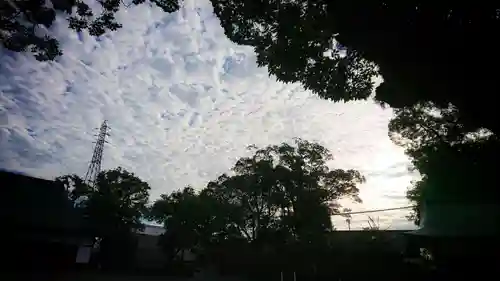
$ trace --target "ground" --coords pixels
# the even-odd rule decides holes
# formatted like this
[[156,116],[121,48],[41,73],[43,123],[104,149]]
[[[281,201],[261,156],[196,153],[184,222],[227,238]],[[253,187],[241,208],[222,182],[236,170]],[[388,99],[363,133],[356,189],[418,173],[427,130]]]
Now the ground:
[[53,281],[241,281],[243,280],[228,277],[224,277],[206,274],[199,274],[191,278],[185,277],[153,276],[142,275],[120,274],[92,273],[62,273],[56,274],[25,272],[8,273],[4,271],[5,272],[0,273],[0,280],[10,281],[19,280]]

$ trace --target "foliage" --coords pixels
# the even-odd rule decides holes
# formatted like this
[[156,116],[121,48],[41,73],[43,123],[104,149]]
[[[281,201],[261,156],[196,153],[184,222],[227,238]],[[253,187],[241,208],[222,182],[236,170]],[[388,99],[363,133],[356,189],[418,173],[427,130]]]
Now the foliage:
[[159,199],[155,201],[150,210],[148,217],[160,223],[163,223],[166,231],[160,240],[161,246],[171,260],[179,259],[185,249],[195,253],[199,245],[206,245],[215,233],[214,228],[217,227],[217,221],[224,217],[223,213],[219,214],[208,197],[196,193],[193,188],[188,186],[182,190],[173,192],[170,194],[162,194]]
[[[123,6],[127,8],[133,5],[143,4],[147,0],[134,0],[128,5],[119,0],[52,0],[48,1],[38,0],[3,0],[0,4],[0,41],[5,48],[17,52],[32,52],[38,61],[48,61],[53,60],[62,54],[57,38],[51,37],[50,28],[58,16],[65,17],[68,23],[69,28],[77,32],[87,30],[91,36],[101,36],[110,31],[115,31],[123,25],[116,20],[115,15]],[[154,4],[169,13],[177,11],[180,7],[179,0],[150,0],[149,5]],[[90,7],[98,2],[100,8],[98,13]]]
[[322,234],[332,230],[331,214],[338,211],[339,205],[336,200],[342,197],[350,197],[359,203],[357,184],[363,182],[364,178],[357,171],[336,169],[331,171],[327,165],[327,161],[332,159],[327,149],[318,144],[297,139],[294,146],[285,143],[280,145],[272,145],[262,149],[257,149],[252,157],[246,157],[239,159],[233,168],[234,175],[230,176],[225,174],[221,176],[215,181],[209,183],[207,188],[212,196],[222,204],[227,205],[234,226],[247,240],[252,241],[258,240],[259,236],[274,230],[280,230],[289,235],[291,239],[310,240],[314,234]]
[[332,25],[328,24],[330,20],[326,6],[325,1],[245,1],[211,0],[215,13],[219,18],[226,35],[235,43],[254,46],[257,54],[257,63],[261,66],[267,66],[270,74],[276,75],[277,79],[284,82],[300,82],[306,87],[322,97],[335,100],[365,99],[371,94],[373,87],[371,80],[376,73],[375,65],[363,59],[360,53],[351,49],[342,51],[335,47],[335,31]]
[[68,175],[56,178],[56,181],[62,183],[70,193],[69,198],[75,202],[83,198],[82,204],[78,204],[91,229],[93,235],[102,239],[100,252],[101,258],[101,262],[106,266],[123,266],[126,258],[130,258],[130,249],[133,245],[132,232],[143,227],[141,220],[145,212],[147,203],[149,198],[149,185],[130,172],[118,167],[118,168],[101,172],[98,176],[94,189],[84,183],[82,179],[75,175]]
[[89,211],[89,216],[93,218],[93,223],[100,232],[98,236],[105,236],[122,231],[129,231],[143,228],[141,219],[146,209],[146,205],[148,201],[150,188],[148,184],[133,174],[119,167],[118,168],[102,172],[97,176],[96,191],[92,192],[87,203]]
[[[377,88],[375,99],[382,103],[386,103],[394,108],[402,108],[424,102],[433,102],[436,106],[446,108],[450,102],[458,108],[460,123],[477,128],[485,127],[497,133],[499,127],[492,117],[497,116],[493,105],[488,103],[494,99],[490,91],[496,89],[496,76],[487,69],[499,62],[498,41],[488,34],[485,30],[499,30],[500,17],[495,7],[481,3],[461,5],[454,1],[444,1],[427,5],[417,1],[406,1],[402,3],[379,1],[319,1],[299,0],[295,1],[211,0],[215,13],[219,18],[226,35],[234,42],[255,47],[259,65],[268,67],[269,72],[283,82],[299,82],[323,98],[337,100],[365,99],[371,94],[374,84],[373,76],[380,73],[385,81]],[[464,41],[480,46],[482,55],[489,59],[479,60],[474,56],[463,56],[470,51],[471,46]]]
[[373,218],[372,216],[368,216],[368,220],[367,221],[368,225],[367,227],[363,227],[363,230],[367,231],[380,230],[380,224],[378,216],[377,219]]
[[412,165],[421,175],[421,179],[414,182],[408,191],[407,198],[418,204],[409,218],[419,223],[420,214],[419,207],[423,200],[455,201],[460,203],[498,200],[500,197],[495,187],[495,167],[494,163],[500,155],[500,149],[498,138],[490,131],[482,129],[470,133],[472,129],[459,122],[456,107],[450,105],[445,109],[438,110],[431,104],[418,104],[411,108],[395,109],[395,117],[389,124],[390,135],[394,142],[405,147],[408,155],[412,157]]
[[301,264],[305,256],[310,257],[305,263],[309,264],[316,259],[313,253],[317,253],[327,245],[327,234],[334,229],[329,216],[341,210],[337,200],[343,197],[349,197],[355,201],[360,202],[357,185],[365,180],[360,173],[353,170],[329,169],[326,162],[332,159],[331,154],[323,146],[300,139],[296,139],[294,144],[273,145],[263,148],[250,147],[254,150],[253,156],[240,158],[232,169],[233,174],[224,174],[208,184],[206,188],[197,194],[191,187],[165,195],[155,202],[151,208],[150,217],[164,224],[166,229],[163,247],[172,259],[184,249],[199,251],[207,260],[219,262],[234,270],[248,270],[248,264],[258,264],[265,268],[283,263]]
[[[379,73],[384,81],[376,88],[375,101],[395,108],[396,118],[390,123],[390,132],[397,144],[403,145],[423,178],[410,189],[407,197],[420,203],[424,189],[440,194],[441,198],[454,194],[454,189],[470,190],[472,186],[480,186],[474,194],[482,200],[490,200],[491,192],[483,190],[496,184],[489,175],[496,157],[498,142],[492,138],[483,144],[484,135],[498,136],[500,126],[494,93],[498,92],[496,73],[490,66],[500,63],[499,42],[487,31],[500,29],[500,18],[495,7],[482,3],[463,5],[455,1],[444,1],[428,4],[417,1],[392,2],[384,1],[296,1],[210,0],[227,36],[234,42],[255,47],[259,65],[267,67],[270,74],[285,82],[301,82],[304,86],[325,99],[350,101],[369,97],[375,84],[373,76]],[[474,55],[463,55],[471,52],[472,45],[481,50],[481,60]],[[467,157],[476,158],[468,162]]]
[[149,185],[131,173],[119,167],[118,168],[102,172],[98,175],[95,190],[86,184],[81,178],[76,175],[67,175],[56,178],[56,181],[62,183],[69,192],[70,199],[75,203],[79,200],[83,200],[81,206],[90,220],[92,225],[96,232],[96,236],[106,236],[124,230],[128,231],[141,228],[142,224],[140,220],[146,209],[146,205],[149,198]]
[[68,193],[69,198],[74,205],[80,205],[77,203],[81,203],[84,196],[86,200],[90,192],[90,187],[86,184],[82,178],[75,174],[68,174],[70,175],[65,175],[57,177],[55,181],[61,184]]

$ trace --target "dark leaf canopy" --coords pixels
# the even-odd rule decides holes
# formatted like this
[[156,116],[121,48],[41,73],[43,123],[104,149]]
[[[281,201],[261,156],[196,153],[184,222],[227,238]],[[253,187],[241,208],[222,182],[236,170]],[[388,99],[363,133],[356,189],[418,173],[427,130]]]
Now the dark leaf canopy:
[[[0,41],[6,49],[17,52],[32,52],[38,61],[52,61],[63,54],[57,39],[50,36],[50,28],[56,19],[56,15],[67,18],[69,27],[77,32],[87,30],[91,36],[101,36],[108,32],[117,30],[123,26],[115,19],[115,13],[124,7],[130,7],[122,0],[90,0],[98,3],[102,9],[98,14],[88,6],[89,1],[75,0],[41,0],[5,0],[0,3]],[[171,13],[177,11],[180,7],[179,0],[151,0],[151,2],[166,12]],[[130,4],[137,5],[143,3],[147,0],[133,0]]]

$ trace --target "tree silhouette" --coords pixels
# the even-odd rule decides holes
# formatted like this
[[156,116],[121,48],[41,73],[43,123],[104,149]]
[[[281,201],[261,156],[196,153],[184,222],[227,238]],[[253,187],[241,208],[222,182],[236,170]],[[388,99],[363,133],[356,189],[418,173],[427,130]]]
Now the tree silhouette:
[[[53,60],[62,54],[57,38],[50,36],[50,28],[58,15],[67,19],[69,28],[79,32],[86,30],[93,36],[101,36],[107,32],[119,29],[123,25],[115,19],[115,13],[122,8],[145,3],[147,0],[133,0],[128,6],[122,0],[94,0],[100,5],[101,11],[97,13],[88,5],[89,1],[79,0],[51,0],[47,2],[43,0],[1,0],[0,5],[0,40],[4,48],[17,52],[32,52],[38,61],[48,61]],[[169,13],[177,11],[180,7],[179,0],[149,0],[148,4],[154,4],[164,11]]]
[[293,240],[311,241],[332,230],[331,214],[339,212],[339,205],[337,200],[342,197],[349,197],[357,202],[361,201],[358,196],[357,185],[365,180],[358,172],[353,170],[329,169],[326,162],[331,159],[331,155],[327,149],[319,144],[297,139],[294,145],[284,143],[280,145],[272,145],[261,149],[257,149],[252,157],[240,158],[233,168],[234,176],[222,175],[215,181],[209,183],[207,187],[211,194],[222,204],[227,205],[234,215],[233,222],[236,227],[245,238],[250,241],[259,240],[259,235],[279,230]]
[[[497,91],[495,72],[488,66],[497,65],[500,59],[497,50],[500,43],[489,33],[499,29],[500,18],[495,7],[481,2],[463,5],[451,0],[426,5],[420,1],[406,1],[402,3],[390,3],[386,1],[313,1],[211,0],[215,13],[220,19],[226,35],[234,42],[255,47],[259,65],[268,67],[269,72],[283,82],[299,82],[323,98],[334,100],[368,99],[374,86],[373,76],[379,72],[385,81],[376,89],[375,99],[396,108],[402,108],[424,102],[432,102],[435,107],[446,108],[450,103],[458,108],[459,123],[476,128],[488,128],[496,133],[500,131],[492,93]],[[474,47],[481,50],[481,59],[474,55],[469,55]]]
[[163,248],[173,260],[183,250],[194,250],[209,262],[221,263],[224,268],[242,273],[254,274],[255,268],[248,268],[249,263],[259,267],[259,271],[276,270],[275,266],[307,265],[312,267],[318,262],[319,256],[328,246],[328,235],[333,229],[331,214],[339,212],[341,207],[337,200],[346,197],[360,203],[357,185],[365,180],[359,172],[353,170],[329,169],[327,163],[332,157],[328,150],[319,144],[298,139],[292,144],[271,145],[263,148],[251,147],[254,151],[253,156],[240,158],[233,167],[231,174],[224,174],[207,184],[206,188],[197,193],[190,187],[164,195],[154,203],[149,216],[165,225],[166,232],[163,238]]
[[98,176],[95,189],[93,189],[83,183],[82,179],[75,175],[69,175],[56,178],[56,181],[62,183],[70,192],[70,198],[75,202],[80,199],[84,198],[79,205],[82,215],[85,217],[94,237],[101,238],[100,248],[100,259],[104,266],[126,266],[132,254],[131,247],[133,246],[132,235],[133,232],[143,227],[141,220],[145,213],[148,200],[150,188],[148,184],[131,173],[119,167],[118,168],[101,172]]
[[[299,82],[322,98],[338,101],[345,101],[368,98],[375,86],[374,75],[380,74],[384,80],[376,89],[374,97],[377,102],[395,108],[396,118],[391,122],[390,129],[393,139],[405,147],[423,178],[407,193],[410,199],[420,201],[423,193],[420,189],[436,189],[442,194],[453,194],[455,184],[472,193],[464,184],[481,178],[481,188],[475,188],[474,194],[491,201],[490,191],[483,192],[485,187],[496,185],[488,174],[498,157],[495,137],[500,133],[499,112],[496,107],[497,79],[498,71],[491,67],[500,64],[499,42],[492,34],[500,29],[500,18],[497,7],[477,1],[466,5],[448,0],[428,4],[418,1],[391,2],[385,1],[313,1],[211,0],[216,14],[220,19],[226,35],[234,42],[255,47],[258,63],[283,82]],[[467,162],[465,153],[476,160]],[[489,133],[487,144],[481,144]],[[432,165],[424,164],[432,159]]]
[[86,184],[82,178],[75,174],[66,175],[57,177],[55,181],[63,186],[68,193],[69,198],[74,205],[78,205],[87,199],[91,191],[90,187]]
[[433,201],[453,201],[463,204],[475,202],[491,203],[499,202],[500,196],[495,184],[495,163],[500,155],[500,147],[498,139],[491,131],[481,130],[471,133],[469,129],[458,121],[456,108],[451,106],[446,109],[438,110],[429,105],[420,104],[409,108],[395,110],[395,117],[389,124],[390,135],[394,142],[405,147],[406,153],[411,157],[414,169],[418,170],[422,177],[420,180],[414,182],[408,191],[407,197],[417,204],[411,217],[418,225],[420,216],[420,208],[423,198]]
[[159,199],[154,202],[150,210],[148,217],[153,220],[163,224],[166,231],[162,236],[160,240],[160,245],[170,260],[177,260],[183,257],[185,251],[197,252],[201,247],[205,246],[213,240],[218,232],[224,228],[220,221],[225,217],[225,214],[220,212],[212,202],[210,198],[202,194],[197,193],[193,188],[188,186],[181,190],[172,192],[171,194],[162,194]]

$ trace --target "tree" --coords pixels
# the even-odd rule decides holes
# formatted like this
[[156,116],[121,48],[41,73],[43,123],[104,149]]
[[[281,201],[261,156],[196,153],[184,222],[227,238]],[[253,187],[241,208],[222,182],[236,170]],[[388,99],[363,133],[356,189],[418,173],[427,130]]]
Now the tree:
[[[395,2],[387,1],[288,1],[210,0],[227,36],[234,42],[255,47],[259,65],[268,67],[269,72],[283,82],[299,82],[322,98],[345,101],[368,98],[374,86],[373,75],[381,75],[384,80],[376,89],[375,100],[395,108],[396,117],[390,126],[390,134],[399,136],[397,143],[403,145],[423,178],[409,190],[408,197],[420,203],[425,190],[451,195],[457,183],[466,191],[465,183],[470,184],[480,178],[482,187],[495,185],[491,178],[480,176],[491,169],[498,142],[490,138],[487,145],[481,143],[487,128],[490,135],[496,136],[500,133],[499,112],[496,108],[495,95],[498,91],[496,73],[488,66],[500,63],[499,42],[488,31],[499,31],[500,19],[496,7],[482,3],[463,5],[455,1],[442,1],[430,4],[414,1]],[[469,194],[473,193],[485,200],[491,200],[484,188],[472,191],[470,187],[478,183],[468,186]],[[466,56],[473,46],[481,50],[481,59],[474,55]],[[466,161],[467,156],[476,158],[475,162]]]
[[197,193],[190,187],[161,196],[151,207],[150,217],[165,225],[166,232],[163,238],[163,247],[172,259],[184,250],[193,250],[210,262],[217,261],[222,268],[239,272],[256,271],[249,264],[256,266],[263,272],[267,270],[276,271],[270,267],[297,264],[307,256],[307,265],[318,259],[316,254],[327,246],[327,234],[333,230],[331,215],[340,211],[339,198],[348,197],[360,203],[357,185],[365,180],[363,176],[355,170],[330,169],[326,163],[333,158],[328,150],[321,145],[296,138],[294,144],[271,145],[264,148],[251,147],[254,152],[253,156],[240,158],[233,167],[231,174],[223,174],[213,181],[208,183],[205,189]]
[[[381,74],[384,81],[377,89],[375,97],[379,102],[387,104],[394,108],[410,107],[421,102],[431,102],[437,107],[446,108],[450,103],[457,107],[459,122],[474,128],[487,128],[498,134],[500,130],[492,91],[497,92],[495,71],[491,71],[489,65],[496,65],[500,60],[497,50],[500,44],[488,31],[499,30],[500,18],[495,7],[482,3],[463,5],[453,1],[425,4],[418,1],[393,2],[381,1],[332,1],[289,1],[211,0],[215,13],[219,18],[227,36],[234,42],[255,47],[259,65],[268,67],[269,72],[283,82],[300,82],[319,96],[328,99],[345,101],[368,98],[374,86],[373,75]],[[481,58],[462,55],[471,51],[471,44],[481,49]]]
[[183,257],[184,251],[188,250],[195,253],[199,248],[206,245],[218,231],[215,228],[217,224],[216,220],[220,218],[210,204],[209,198],[201,194],[196,193],[194,189],[188,186],[181,190],[172,192],[171,194],[162,194],[159,199],[155,201],[150,210],[149,217],[150,218],[164,225],[166,232],[162,236],[160,244],[171,261]]
[[143,227],[141,220],[145,213],[146,207],[149,197],[149,185],[133,174],[119,167],[118,168],[101,172],[98,176],[95,187],[92,188],[85,184],[82,179],[75,175],[69,175],[56,178],[56,180],[65,185],[70,191],[70,198],[75,202],[85,196],[85,198],[80,206],[83,214],[86,218],[89,225],[94,236],[101,238],[100,248],[101,261],[107,266],[120,266],[120,263],[124,263],[131,253],[132,241],[132,233],[137,230]]
[[339,199],[346,196],[360,203],[357,185],[365,180],[363,176],[355,170],[330,169],[327,164],[332,157],[328,150],[319,144],[298,139],[292,144],[271,145],[263,148],[250,147],[254,152],[253,156],[240,158],[234,166],[231,174],[224,174],[208,184],[204,192],[215,201],[221,210],[219,213],[225,216],[223,222],[225,234],[215,247],[225,249],[211,258],[222,261],[223,268],[236,269],[251,275],[271,276],[279,268],[303,268],[313,272],[321,260],[319,253],[328,248],[328,235],[333,229],[331,215],[340,211]]
[[280,145],[273,145],[260,149],[253,147],[256,151],[252,157],[246,157],[239,159],[233,168],[234,174],[230,176],[225,174],[207,185],[207,189],[216,200],[227,208],[228,219],[241,235],[249,241],[258,241],[261,236],[280,235],[282,241],[291,240],[311,241],[316,239],[333,229],[330,217],[332,213],[338,212],[340,206],[337,201],[340,197],[349,197],[360,203],[357,185],[365,180],[359,172],[353,170],[329,169],[326,162],[331,159],[331,155],[327,149],[318,144],[296,138],[294,145],[284,143]]
[[[91,36],[101,36],[107,32],[119,29],[123,25],[115,19],[115,13],[122,8],[145,3],[147,0],[132,0],[128,5],[119,0],[94,0],[100,5],[101,11],[96,14],[89,5],[93,0],[51,0],[47,2],[40,0],[3,0],[0,4],[0,40],[4,48],[17,52],[32,52],[38,61],[48,61],[53,60],[62,54],[57,38],[50,36],[50,28],[58,15],[67,19],[69,27],[77,32],[87,30]],[[180,7],[179,0],[150,0],[149,5],[154,4],[169,13],[177,11]]]
[[144,226],[141,220],[146,210],[146,206],[148,202],[150,186],[132,173],[127,171],[120,167],[102,172],[97,176],[96,190],[91,192],[87,203],[88,207],[89,215],[98,232],[98,236],[104,237],[116,234],[122,232],[129,232],[141,229]]
[[470,133],[468,128],[459,122],[457,117],[456,108],[451,106],[447,109],[437,110],[430,105],[420,104],[410,108],[395,110],[396,115],[389,125],[391,136],[394,142],[405,147],[408,155],[412,157],[413,168],[418,170],[422,177],[411,186],[406,196],[417,205],[411,217],[418,225],[420,216],[419,209],[423,199],[438,201],[452,201],[464,204],[474,202],[497,202],[500,197],[495,184],[495,162],[500,155],[500,147],[498,138],[489,131],[485,130]]
[[68,192],[68,196],[71,201],[74,205],[78,205],[83,197],[87,198],[90,193],[90,187],[86,184],[82,178],[75,174],[68,175],[60,176],[55,178],[55,181],[62,185],[67,192]]

